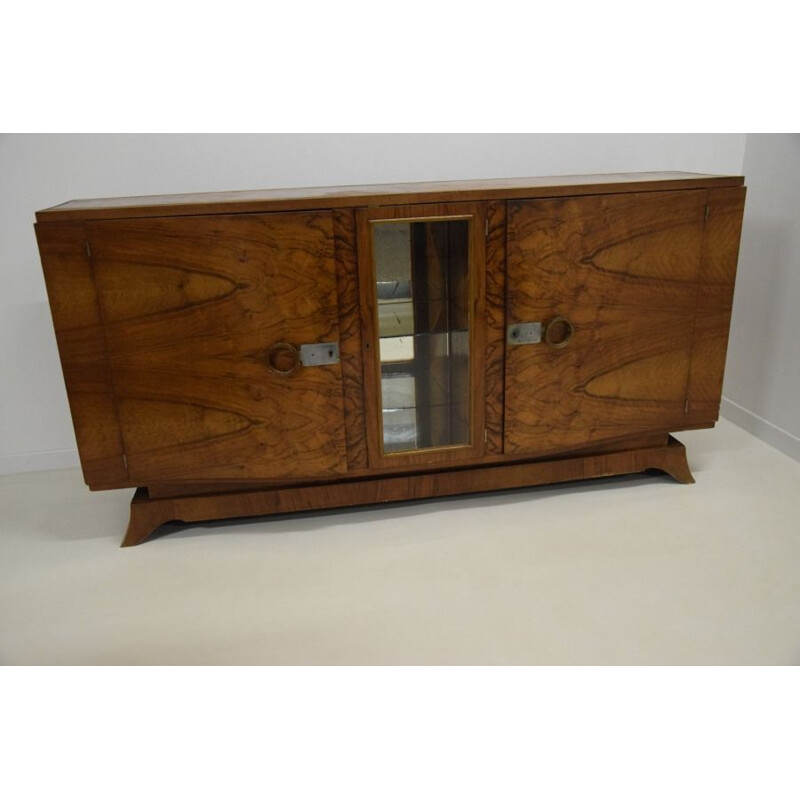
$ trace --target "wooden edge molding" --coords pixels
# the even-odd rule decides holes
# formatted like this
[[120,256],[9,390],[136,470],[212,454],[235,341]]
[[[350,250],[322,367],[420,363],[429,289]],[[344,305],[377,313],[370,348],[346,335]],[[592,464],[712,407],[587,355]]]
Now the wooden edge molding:
[[420,203],[466,202],[572,196],[627,192],[660,191],[739,186],[745,181],[743,177],[666,171],[662,172],[624,173],[390,184],[299,188],[74,200],[36,212],[37,221],[76,221],[141,217],[233,213],[256,213],[293,210],[309,210]]
[[471,494],[656,470],[666,473],[681,483],[694,483],[686,458],[685,447],[671,435],[663,446],[546,461],[443,471],[433,473],[343,481],[335,484],[284,488],[190,497],[151,499],[144,487],[137,490],[131,503],[130,521],[122,546],[126,547],[142,543],[163,524],[172,521],[189,523],[238,517],[248,517],[387,503],[409,500]]

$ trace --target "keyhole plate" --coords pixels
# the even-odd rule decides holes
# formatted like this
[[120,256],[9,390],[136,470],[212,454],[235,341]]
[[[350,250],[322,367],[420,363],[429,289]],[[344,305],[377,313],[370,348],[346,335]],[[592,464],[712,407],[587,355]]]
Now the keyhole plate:
[[322,342],[324,343],[306,344],[300,346],[300,361],[304,367],[315,366],[319,366],[339,363],[340,359],[338,342]]

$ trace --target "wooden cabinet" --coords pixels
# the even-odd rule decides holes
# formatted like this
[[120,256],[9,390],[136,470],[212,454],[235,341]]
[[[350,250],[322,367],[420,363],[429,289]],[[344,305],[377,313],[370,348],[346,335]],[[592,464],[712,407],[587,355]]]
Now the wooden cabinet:
[[656,469],[690,483],[684,450],[670,432],[713,425],[718,415],[745,189],[741,177],[657,173],[73,201],[38,213],[36,230],[85,480],[91,489],[136,487],[126,544],[137,544],[168,520],[192,521],[439,496]]

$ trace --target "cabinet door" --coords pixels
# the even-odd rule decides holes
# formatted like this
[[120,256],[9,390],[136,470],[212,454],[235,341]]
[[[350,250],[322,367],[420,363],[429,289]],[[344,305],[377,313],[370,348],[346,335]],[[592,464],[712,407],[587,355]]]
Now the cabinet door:
[[485,316],[485,268],[484,205],[477,203],[447,204],[397,206],[361,210],[358,215],[361,307],[365,347],[365,390],[368,418],[367,429],[371,466],[381,468],[456,462],[478,457],[483,453]]
[[505,453],[556,452],[634,434],[675,430],[683,427],[697,299],[707,193],[701,190],[582,197],[509,203],[507,237],[507,323],[542,323],[542,342],[514,344],[537,335],[536,327],[511,329],[506,345],[506,374]]
[[337,303],[333,227],[330,213],[305,213],[199,216],[100,222],[87,224],[93,270],[104,322],[120,425],[131,481],[144,485],[151,481],[279,479],[344,472],[346,466],[341,371],[339,363],[303,367],[297,360],[300,345],[338,342]]

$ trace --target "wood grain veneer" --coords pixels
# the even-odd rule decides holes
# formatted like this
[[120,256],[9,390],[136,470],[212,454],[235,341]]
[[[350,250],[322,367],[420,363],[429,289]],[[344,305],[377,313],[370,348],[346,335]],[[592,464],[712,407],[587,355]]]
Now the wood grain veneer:
[[506,203],[496,201],[488,204],[486,214],[486,341],[485,364],[485,449],[487,454],[503,453],[504,395],[506,320]]
[[740,188],[708,190],[708,210],[697,294],[696,311],[692,341],[692,360],[686,402],[686,425],[718,420],[733,300],[734,286],[738,257],[746,189]]
[[508,322],[543,321],[562,315],[574,325],[574,334],[567,347],[508,346],[506,364],[505,452],[525,452],[586,444],[621,434],[680,429],[684,421],[705,220],[707,191],[693,190],[683,192],[626,194],[510,203],[508,226]]
[[[85,482],[93,489],[136,487],[126,545],[138,543],[168,519],[191,521],[442,496],[656,469],[690,483],[685,451],[668,433],[712,426],[718,417],[745,194],[742,177],[665,172],[281,190],[72,201],[37,213],[36,233]],[[398,219],[469,218],[470,375],[469,444],[397,453],[383,453],[371,223]],[[561,333],[573,332],[564,346],[507,344],[507,325],[556,319],[566,318]],[[301,344],[337,343],[339,362],[303,367],[298,361]],[[422,260],[412,268],[418,293],[427,290]],[[438,380],[461,382],[466,370],[447,372],[439,366]],[[451,273],[457,295],[464,270]],[[461,303],[448,309],[464,323]],[[420,316],[415,322],[423,331],[432,321]],[[467,416],[459,407],[455,425]]]
[[560,176],[481,180],[279,189],[248,191],[75,200],[37,212],[37,221],[80,220],[179,215],[321,209],[416,203],[464,202],[646,191],[739,186],[745,181],[742,177],[707,175],[674,171]]
[[308,476],[344,472],[347,467],[341,365],[337,364],[278,375],[267,365],[268,350],[277,343],[300,344],[340,340],[332,215],[321,211],[288,214],[171,218],[94,222],[87,225],[97,291],[104,320],[110,370],[131,481],[141,484],[178,477],[227,478]]
[[402,500],[452,496],[580,480],[653,470],[665,472],[683,484],[695,482],[687,465],[685,447],[672,437],[667,444],[656,447],[549,461],[437,472],[399,477],[379,477],[322,485],[291,487],[269,490],[235,492],[215,495],[156,499],[150,498],[145,488],[138,490],[131,504],[131,519],[122,545],[127,546],[139,544],[163,524],[170,521],[192,522],[233,517],[245,517],[396,502]]
[[84,223],[36,224],[36,232],[64,379],[85,481],[90,487],[100,489],[132,485],[127,468],[110,368],[104,327],[87,247],[87,238]]

